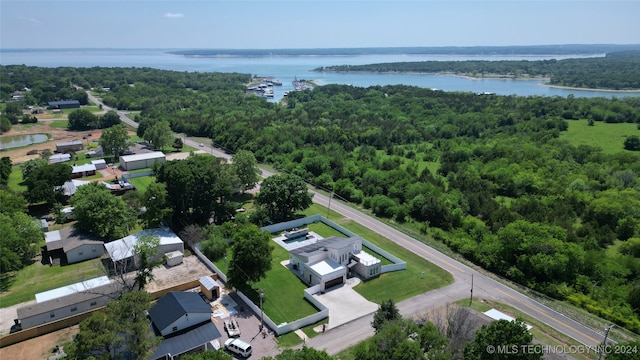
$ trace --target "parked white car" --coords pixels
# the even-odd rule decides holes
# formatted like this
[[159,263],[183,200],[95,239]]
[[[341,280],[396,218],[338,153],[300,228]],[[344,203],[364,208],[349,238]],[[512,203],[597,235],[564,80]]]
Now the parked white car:
[[251,345],[237,338],[230,338],[225,341],[224,345],[226,349],[236,354],[246,358],[250,356],[252,352],[252,348]]

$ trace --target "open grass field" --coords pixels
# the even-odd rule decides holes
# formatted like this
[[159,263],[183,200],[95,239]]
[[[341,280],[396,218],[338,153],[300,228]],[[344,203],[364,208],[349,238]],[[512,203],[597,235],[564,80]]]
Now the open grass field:
[[9,177],[7,186],[11,190],[18,193],[21,193],[27,190],[27,186],[21,185],[23,181],[22,171],[20,166],[13,166],[12,171]]
[[586,145],[600,147],[604,153],[609,154],[625,151],[623,145],[627,136],[635,134],[640,135],[637,124],[625,123],[613,124],[601,122],[595,122],[593,126],[588,126],[587,120],[566,121],[569,124],[568,131],[561,133],[560,138],[569,141],[573,146]]
[[59,120],[57,121],[52,121],[49,125],[50,128],[64,128],[64,129],[68,128],[69,121],[67,120]]
[[4,308],[9,306],[28,301],[35,300],[35,294],[45,291],[68,285],[100,276],[105,275],[105,271],[99,259],[93,259],[79,263],[63,266],[51,266],[42,264],[38,261],[17,272],[9,291],[0,294],[0,307]]

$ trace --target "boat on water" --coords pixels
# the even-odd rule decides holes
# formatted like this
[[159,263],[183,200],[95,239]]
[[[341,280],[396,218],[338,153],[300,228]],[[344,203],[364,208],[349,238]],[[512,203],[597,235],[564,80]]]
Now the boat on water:
[[300,79],[302,80],[298,80],[297,77],[294,77],[294,82],[293,80],[292,84],[297,91],[301,91],[305,90],[310,87],[306,80]]

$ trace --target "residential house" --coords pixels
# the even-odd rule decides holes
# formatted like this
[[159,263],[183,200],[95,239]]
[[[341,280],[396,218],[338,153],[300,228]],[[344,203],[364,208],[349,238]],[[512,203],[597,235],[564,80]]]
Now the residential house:
[[17,309],[17,316],[22,330],[57,321],[62,319],[106,306],[107,302],[116,297],[122,290],[122,284],[110,281],[106,275],[96,278],[84,281],[52,290],[36,294],[36,303],[24,306]]
[[78,231],[72,226],[68,226],[59,230],[51,231],[45,233],[46,255],[49,259],[50,263],[71,264],[95,258],[98,258],[105,254],[105,249],[103,241],[85,234]]
[[93,164],[85,164],[83,165],[76,165],[72,166],[72,178],[78,178],[92,176],[96,174],[96,166]]
[[362,250],[362,238],[356,236],[348,238],[333,236],[325,239],[321,239],[314,243],[299,247],[289,251],[291,268],[294,273],[310,286],[320,284],[322,291],[344,283],[351,271],[366,279],[379,275],[381,270],[382,261]]
[[211,320],[211,308],[197,292],[171,292],[159,299],[149,311],[149,316],[151,320],[153,329],[156,334],[163,337],[151,359],[162,359],[173,358],[182,354],[219,348],[219,340],[223,336]]
[[147,229],[120,239],[105,244],[106,251],[109,255],[114,266],[121,265],[130,270],[136,269],[139,261],[134,253],[134,249],[140,237],[147,235],[151,235],[159,238],[160,243],[157,249],[156,258],[163,256],[168,253],[176,251],[184,253],[184,243],[179,237],[168,228],[156,228],[154,229]]

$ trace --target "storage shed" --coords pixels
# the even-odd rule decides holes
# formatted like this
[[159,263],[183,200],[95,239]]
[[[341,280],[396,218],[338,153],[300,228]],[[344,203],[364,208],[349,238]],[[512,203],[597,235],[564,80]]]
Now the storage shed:
[[209,301],[213,301],[220,296],[220,284],[210,276],[202,276],[199,280],[201,293],[206,296]]
[[54,101],[48,102],[48,108],[51,109],[61,109],[76,108],[80,108],[80,104],[79,100],[66,100],[62,101]]
[[92,159],[91,164],[94,165],[96,170],[106,169],[106,161],[103,159],[99,159],[97,160],[93,160]]
[[155,162],[166,162],[166,157],[164,153],[158,151],[154,152],[140,154],[120,156],[120,167],[124,170],[128,171],[133,170],[152,167]]
[[72,178],[79,178],[83,177],[92,176],[96,174],[96,166],[92,164],[86,164],[82,165],[72,166]]
[[55,154],[49,157],[49,163],[51,164],[63,162],[67,162],[71,161],[71,155],[69,154]]
[[83,145],[82,141],[78,140],[73,140],[75,141],[72,141],[56,143],[56,151],[60,153],[70,152],[74,151],[78,151],[83,149]]
[[173,251],[165,254],[166,258],[166,264],[168,267],[172,267],[180,264],[183,262],[183,258],[184,254],[180,251]]

